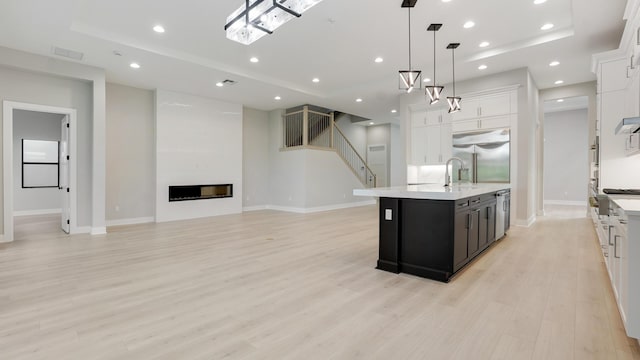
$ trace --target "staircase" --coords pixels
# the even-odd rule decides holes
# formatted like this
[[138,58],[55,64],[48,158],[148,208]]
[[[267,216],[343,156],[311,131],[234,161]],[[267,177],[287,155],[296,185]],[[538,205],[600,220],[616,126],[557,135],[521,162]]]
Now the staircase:
[[283,147],[290,150],[297,149],[321,149],[325,150],[330,149],[336,152],[365,187],[376,187],[376,176],[369,167],[363,157],[361,156],[334,122],[334,113],[325,113],[309,110],[309,106],[304,106],[301,110],[289,112],[284,115],[283,133]]

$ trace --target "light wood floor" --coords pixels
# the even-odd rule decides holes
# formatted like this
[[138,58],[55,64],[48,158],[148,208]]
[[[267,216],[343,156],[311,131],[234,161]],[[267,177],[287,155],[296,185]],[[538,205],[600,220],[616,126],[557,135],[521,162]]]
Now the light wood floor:
[[625,336],[589,219],[546,217],[530,228],[516,228],[449,284],[374,270],[377,257],[377,207],[371,206],[307,215],[265,211],[191,221],[110,228],[107,236],[66,236],[57,231],[57,217],[20,218],[16,225],[17,241],[0,246],[0,359],[478,359],[640,359],[639,344]]

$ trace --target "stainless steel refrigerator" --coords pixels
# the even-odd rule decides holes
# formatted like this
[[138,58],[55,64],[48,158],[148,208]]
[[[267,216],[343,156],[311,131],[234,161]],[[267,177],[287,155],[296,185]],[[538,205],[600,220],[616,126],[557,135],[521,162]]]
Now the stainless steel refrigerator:
[[[470,133],[458,134],[453,134],[453,156],[458,157],[463,160],[470,171],[468,173],[469,179],[461,179],[477,183],[510,183],[510,129],[499,129],[494,130]],[[459,174],[459,165],[454,161],[453,174]]]

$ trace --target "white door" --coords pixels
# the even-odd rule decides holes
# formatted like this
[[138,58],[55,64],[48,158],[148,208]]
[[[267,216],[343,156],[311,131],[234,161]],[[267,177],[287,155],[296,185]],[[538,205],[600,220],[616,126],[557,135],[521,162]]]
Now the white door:
[[61,209],[62,207],[61,216],[61,227],[64,232],[69,233],[70,231],[70,204],[69,181],[69,126],[69,116],[65,116],[61,122],[61,138],[59,148],[59,190],[61,194]]
[[387,157],[386,144],[381,145],[368,145],[367,150],[367,159],[368,165],[376,176],[376,187],[387,187]]

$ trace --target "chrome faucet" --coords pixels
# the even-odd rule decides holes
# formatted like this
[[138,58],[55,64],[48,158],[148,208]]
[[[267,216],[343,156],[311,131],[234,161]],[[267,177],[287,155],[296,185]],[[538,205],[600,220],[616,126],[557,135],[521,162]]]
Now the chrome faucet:
[[461,166],[461,170],[466,170],[466,168],[465,164],[463,160],[457,157],[453,157],[449,159],[448,159],[446,163],[445,183],[444,187],[451,186],[453,183],[451,177],[449,173],[449,166],[452,161],[455,160],[459,161]]

